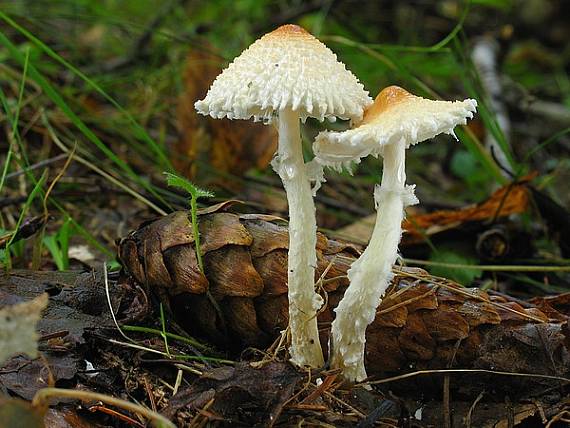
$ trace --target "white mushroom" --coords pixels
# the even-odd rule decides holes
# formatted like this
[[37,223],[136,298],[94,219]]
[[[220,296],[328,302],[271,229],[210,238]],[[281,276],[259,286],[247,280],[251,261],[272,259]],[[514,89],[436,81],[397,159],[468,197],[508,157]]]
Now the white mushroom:
[[453,128],[471,118],[476,109],[476,101],[470,99],[452,102],[428,100],[411,94],[399,87],[391,86],[383,90],[376,98],[374,104],[367,109],[359,126],[344,132],[322,132],[315,138],[314,149],[317,160],[322,164],[338,168],[360,159],[370,154],[383,157],[382,184],[375,189],[375,198],[377,218],[369,244],[358,260],[353,263],[348,273],[350,284],[343,298],[335,310],[336,316],[332,324],[331,337],[331,363],[334,368],[342,368],[345,379],[357,382],[366,378],[364,362],[365,336],[366,328],[375,318],[376,310],[392,278],[392,266],[396,260],[401,233],[401,223],[404,217],[404,208],[418,202],[414,194],[414,186],[405,186],[405,151],[409,146],[444,133],[453,134]]
[[338,118],[361,120],[364,108],[373,101],[353,74],[349,72],[332,51],[302,28],[294,25],[284,25],[256,41],[238,57],[216,78],[204,99],[194,104],[198,112],[215,118],[246,119],[252,118],[269,123],[274,119],[278,120],[279,136],[278,151],[272,165],[283,181],[289,205],[289,248],[288,271],[289,323],[292,339],[290,350],[291,361],[300,366],[320,367],[324,364],[317,326],[316,313],[322,304],[322,298],[314,290],[314,275],[316,263],[316,228],[315,209],[310,186],[310,178],[303,158],[300,134],[300,122],[311,116],[321,120]]

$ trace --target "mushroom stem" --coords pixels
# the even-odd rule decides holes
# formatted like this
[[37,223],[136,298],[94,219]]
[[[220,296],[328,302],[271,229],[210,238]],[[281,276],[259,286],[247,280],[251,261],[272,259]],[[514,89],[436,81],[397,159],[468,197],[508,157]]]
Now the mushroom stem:
[[316,261],[316,225],[315,208],[309,179],[308,179],[304,162],[300,134],[300,122],[298,113],[287,107],[279,111],[279,134],[278,153],[272,165],[281,178],[286,192],[289,208],[288,288],[289,312],[289,324],[292,341],[290,349],[291,361],[298,366],[323,367],[324,361],[318,331],[316,314],[324,300],[315,291],[314,280]]
[[401,236],[401,224],[404,217],[404,207],[415,202],[415,197],[410,193],[413,189],[405,187],[405,142],[401,141],[384,146],[383,176],[381,185],[375,188],[375,198],[377,213],[376,222],[369,244],[358,260],[354,262],[348,272],[350,284],[343,298],[335,310],[336,317],[332,324],[331,334],[332,340],[332,352],[331,363],[333,368],[342,368],[344,379],[351,381],[360,381],[366,378],[364,358],[366,328],[374,320],[377,308],[392,278],[392,267],[397,257],[398,246]]

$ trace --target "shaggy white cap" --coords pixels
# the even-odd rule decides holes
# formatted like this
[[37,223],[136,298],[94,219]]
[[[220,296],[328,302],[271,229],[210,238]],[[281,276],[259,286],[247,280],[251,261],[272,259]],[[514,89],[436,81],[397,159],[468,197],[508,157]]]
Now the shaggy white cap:
[[252,117],[256,120],[271,121],[274,112],[289,107],[298,112],[301,119],[305,121],[307,117],[314,117],[321,121],[325,118],[361,119],[365,107],[371,104],[372,100],[354,75],[339,61],[334,53],[322,43],[302,28],[295,25],[284,25],[258,39],[238,57],[216,78],[204,99],[195,103],[195,107],[199,113],[217,118],[248,119]]
[[359,162],[361,158],[371,155],[377,156],[382,155],[383,147],[388,144],[398,142],[403,139],[406,144],[406,148],[419,142],[432,138],[441,133],[446,133],[454,136],[453,129],[456,125],[465,124],[468,118],[472,118],[478,103],[472,99],[467,99],[463,101],[434,101],[415,96],[397,86],[391,86],[382,90],[370,107],[366,111],[363,119],[358,127],[342,132],[325,131],[320,133],[315,140],[313,147],[316,158],[319,163],[337,168],[349,166],[351,162]]

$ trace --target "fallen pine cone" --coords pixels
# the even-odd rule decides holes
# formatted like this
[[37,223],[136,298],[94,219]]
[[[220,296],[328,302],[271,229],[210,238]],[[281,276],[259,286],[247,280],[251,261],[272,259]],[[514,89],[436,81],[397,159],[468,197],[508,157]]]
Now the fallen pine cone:
[[[266,347],[287,327],[287,259],[288,233],[283,220],[273,216],[224,212],[229,204],[225,203],[203,211],[200,216],[201,250],[204,260],[206,276],[202,274],[198,266],[188,212],[180,211],[144,224],[119,242],[119,257],[126,271],[170,306],[178,322],[192,334],[234,351],[243,350],[246,346]],[[515,299],[494,295],[475,288],[463,288],[453,282],[431,276],[421,268],[396,268],[393,284],[378,310],[376,319],[367,330],[367,371],[372,376],[408,369],[434,369],[451,367],[476,368],[564,376],[570,369],[568,317],[542,301],[541,308],[529,303],[518,304]],[[317,243],[318,262],[316,280],[326,271],[321,291],[327,304],[318,317],[322,344],[326,348],[333,309],[338,304],[348,283],[346,271],[359,254],[359,249],[350,243],[334,241],[319,233]],[[221,309],[222,317],[207,297],[207,289]]]

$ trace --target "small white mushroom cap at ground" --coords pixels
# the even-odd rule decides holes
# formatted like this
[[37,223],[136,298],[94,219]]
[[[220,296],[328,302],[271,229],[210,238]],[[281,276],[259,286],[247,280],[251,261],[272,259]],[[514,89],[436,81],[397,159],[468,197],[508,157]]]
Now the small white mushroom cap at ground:
[[284,25],[258,39],[229,65],[214,81],[204,99],[195,103],[195,107],[199,113],[217,118],[261,120],[265,123],[277,122],[279,133],[278,152],[271,164],[282,180],[288,198],[289,212],[288,296],[289,302],[289,326],[291,334],[291,345],[289,349],[292,362],[300,366],[322,367],[324,363],[318,332],[316,315],[323,302],[322,296],[315,292],[316,240],[316,222],[311,180],[322,181],[322,166],[313,162],[310,167],[304,163],[300,134],[300,121],[312,117],[322,121],[326,118],[333,121],[337,118],[359,120],[363,117],[364,108],[373,102],[364,87],[345,67],[331,50],[304,29],[295,25]]
[[476,100],[469,100],[450,102],[429,100],[415,96],[396,86],[391,86],[380,92],[373,105],[366,110],[362,122],[355,128],[342,132],[323,132],[318,135],[313,147],[318,162],[338,169],[371,154],[383,157],[382,185],[377,186],[374,193],[377,213],[376,223],[369,244],[358,260],[354,262],[348,272],[350,284],[341,301],[335,310],[336,316],[331,328],[331,364],[333,368],[342,368],[345,380],[360,381],[366,378],[364,359],[366,327],[374,320],[377,309],[392,279],[392,267],[397,258],[405,207],[418,202],[414,194],[414,186],[406,186],[405,152],[408,147],[422,141],[432,138],[441,133],[453,134],[453,128],[471,118],[476,109]]
[[288,107],[297,112],[303,122],[308,116],[321,120],[325,118],[360,119],[366,106],[370,105],[372,101],[362,85],[329,48],[301,27],[294,25],[284,25],[258,39],[228,66],[215,80],[204,99],[194,104],[198,112],[215,118],[244,119],[254,118],[256,120],[271,121],[275,112]]

